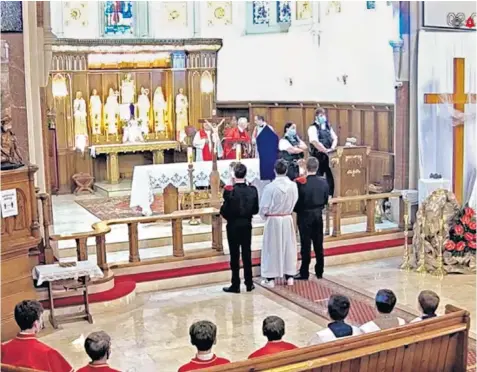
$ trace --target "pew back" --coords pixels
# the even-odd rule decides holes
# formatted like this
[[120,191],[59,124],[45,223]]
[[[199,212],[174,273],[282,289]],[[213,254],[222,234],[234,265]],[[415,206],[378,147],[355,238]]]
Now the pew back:
[[260,371],[275,372],[345,372],[354,371],[365,372],[388,371],[412,371],[465,372],[467,364],[467,346],[470,323],[469,312],[447,305],[445,310],[447,315],[378,332],[344,339],[324,344],[302,348],[273,355],[211,368],[203,371],[214,372],[256,372]]

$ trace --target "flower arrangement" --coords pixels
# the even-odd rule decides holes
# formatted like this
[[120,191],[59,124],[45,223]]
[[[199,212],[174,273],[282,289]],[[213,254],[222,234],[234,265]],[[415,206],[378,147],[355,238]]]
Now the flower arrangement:
[[468,252],[475,255],[477,246],[476,241],[476,233],[477,227],[475,210],[467,206],[459,211],[451,223],[451,227],[449,233],[449,239],[444,243],[445,250],[449,252],[454,256],[462,256]]

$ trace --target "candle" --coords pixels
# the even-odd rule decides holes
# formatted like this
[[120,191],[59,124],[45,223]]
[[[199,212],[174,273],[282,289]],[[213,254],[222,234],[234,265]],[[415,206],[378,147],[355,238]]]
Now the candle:
[[193,151],[192,147],[188,147],[187,150],[187,159],[189,164],[192,164],[193,162]]
[[240,161],[241,159],[241,151],[242,149],[240,145],[237,145],[236,148],[236,161]]

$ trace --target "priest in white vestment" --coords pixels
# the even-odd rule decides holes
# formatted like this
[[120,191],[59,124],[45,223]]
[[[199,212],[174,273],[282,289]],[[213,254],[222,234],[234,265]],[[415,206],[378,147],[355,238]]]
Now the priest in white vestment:
[[368,333],[375,332],[381,330],[393,328],[406,324],[405,320],[392,314],[392,312],[397,301],[395,294],[390,290],[386,289],[382,289],[377,292],[375,300],[378,313],[377,317],[372,321],[367,322],[360,327],[360,330],[364,333]]
[[298,199],[298,191],[296,183],[290,181],[286,175],[287,171],[287,163],[282,160],[278,160],[275,165],[275,170],[276,176],[275,180],[266,186],[260,201],[260,216],[265,222],[264,228],[261,261],[261,275],[264,279],[263,284],[274,288],[276,278],[286,277],[288,285],[293,285],[293,276],[296,275],[297,253],[297,249],[296,234],[292,214],[293,210]]

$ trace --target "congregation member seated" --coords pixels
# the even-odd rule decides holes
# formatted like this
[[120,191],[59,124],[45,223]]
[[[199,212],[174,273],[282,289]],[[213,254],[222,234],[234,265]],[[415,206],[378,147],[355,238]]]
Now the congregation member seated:
[[376,307],[378,314],[376,318],[372,321],[363,324],[360,328],[363,333],[369,333],[396,327],[403,325],[406,323],[403,319],[396,316],[392,313],[395,306],[397,300],[395,294],[391,290],[387,289],[382,289],[377,292],[375,299]]
[[344,321],[349,313],[350,307],[350,301],[346,296],[338,295],[331,295],[328,301],[328,313],[333,322],[329,323],[327,328],[317,332],[312,338],[309,343],[309,345],[315,345],[336,340],[337,339],[362,334],[359,328],[345,323]]
[[195,358],[194,358],[188,363],[179,368],[178,372],[184,372],[198,370],[220,365],[228,364],[231,362],[224,358],[217,357],[212,351],[212,347],[216,342],[217,327],[211,321],[198,321],[191,325],[189,332],[191,344],[197,348],[197,353]]
[[263,320],[262,330],[263,334],[268,340],[267,344],[250,355],[248,358],[249,359],[260,357],[266,355],[278,353],[284,351],[295,349],[298,347],[282,340],[285,333],[285,324],[284,320],[277,316],[268,316]]
[[24,300],[15,306],[14,314],[15,320],[21,331],[15,338],[2,344],[1,353],[1,362],[12,366],[29,368],[41,371],[60,372],[66,372],[73,371],[72,367],[58,351],[41,342],[37,339],[36,335],[43,327],[42,317],[43,311],[43,307],[38,301],[30,300]]
[[429,290],[425,290],[420,292],[418,299],[419,305],[423,314],[423,315],[413,320],[412,319],[412,323],[431,318],[436,317],[436,311],[438,307],[440,302],[440,297],[434,292]]
[[100,372],[119,372],[118,370],[111,368],[108,364],[108,360],[110,356],[111,352],[111,338],[107,333],[103,331],[90,333],[85,341],[84,347],[87,354],[90,357],[91,361],[89,364],[79,369],[77,372],[91,372],[95,371]]

